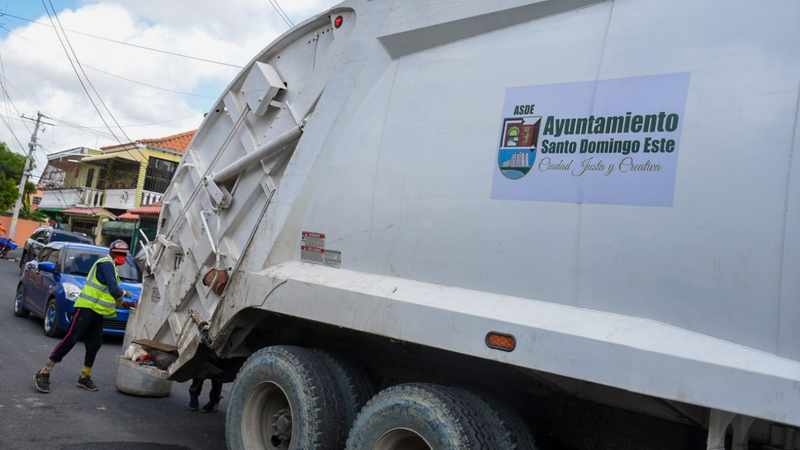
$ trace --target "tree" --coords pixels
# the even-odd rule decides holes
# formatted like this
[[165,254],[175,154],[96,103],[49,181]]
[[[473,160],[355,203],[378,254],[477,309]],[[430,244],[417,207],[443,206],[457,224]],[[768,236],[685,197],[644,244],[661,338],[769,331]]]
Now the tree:
[[0,143],[0,211],[6,211],[14,205],[18,196],[18,184],[22,176],[25,164],[25,157],[10,151],[5,143]]
[[40,211],[33,209],[31,203],[31,197],[38,189],[36,185],[31,182],[27,182],[25,188],[25,194],[23,200],[22,208],[20,212],[20,218],[42,222],[47,221],[48,217],[47,215]]

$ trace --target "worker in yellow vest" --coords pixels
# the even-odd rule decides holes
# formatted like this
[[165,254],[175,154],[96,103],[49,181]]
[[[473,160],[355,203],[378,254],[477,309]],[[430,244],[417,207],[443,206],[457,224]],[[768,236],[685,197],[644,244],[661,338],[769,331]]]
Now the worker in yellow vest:
[[129,251],[128,245],[121,240],[116,240],[109,247],[109,256],[98,259],[91,268],[84,286],[74,305],[74,314],[68,331],[64,337],[54,348],[45,367],[35,373],[34,384],[37,391],[48,394],[50,390],[50,372],[70,351],[79,340],[83,339],[86,349],[84,365],[76,386],[91,391],[98,391],[91,377],[92,367],[96,356],[102,345],[103,319],[115,316],[117,306],[129,307],[134,304],[122,300],[126,297],[130,297],[130,293],[120,288],[116,266],[125,265]]

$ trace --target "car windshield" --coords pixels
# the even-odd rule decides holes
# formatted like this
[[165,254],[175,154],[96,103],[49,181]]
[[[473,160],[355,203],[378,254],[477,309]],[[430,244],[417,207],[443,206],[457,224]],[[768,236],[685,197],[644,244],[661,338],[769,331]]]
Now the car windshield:
[[54,232],[50,241],[53,242],[66,242],[87,243],[91,243],[90,239],[86,237],[64,233]]
[[[91,252],[69,249],[66,254],[63,273],[87,277],[94,263],[100,258],[107,255],[105,253]],[[131,257],[128,257],[126,264],[117,267],[117,271],[122,281],[137,282],[141,282],[141,274]]]

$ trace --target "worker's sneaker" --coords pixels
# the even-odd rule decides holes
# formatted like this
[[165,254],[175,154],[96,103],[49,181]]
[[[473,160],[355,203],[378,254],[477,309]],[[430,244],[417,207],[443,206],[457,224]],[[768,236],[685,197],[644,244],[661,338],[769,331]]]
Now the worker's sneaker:
[[190,398],[189,409],[193,411],[198,411],[199,407],[199,401],[198,397],[194,395],[190,395]]
[[41,393],[50,393],[50,388],[49,373],[38,371],[34,377],[34,386],[37,391]]
[[77,387],[90,391],[98,391],[98,389],[90,377],[86,376],[82,376],[78,378]]

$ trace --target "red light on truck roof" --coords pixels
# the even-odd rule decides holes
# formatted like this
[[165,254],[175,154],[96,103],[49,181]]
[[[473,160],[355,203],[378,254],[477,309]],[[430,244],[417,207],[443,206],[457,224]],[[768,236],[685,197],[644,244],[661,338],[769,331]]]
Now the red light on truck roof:
[[338,16],[334,19],[334,25],[336,29],[340,29],[344,22],[344,19],[342,15]]

